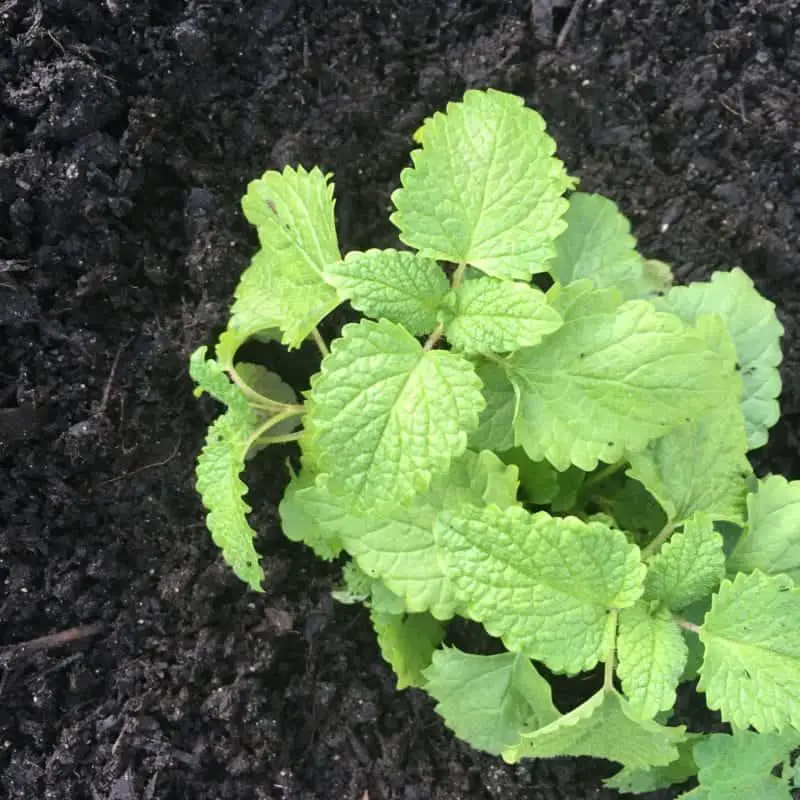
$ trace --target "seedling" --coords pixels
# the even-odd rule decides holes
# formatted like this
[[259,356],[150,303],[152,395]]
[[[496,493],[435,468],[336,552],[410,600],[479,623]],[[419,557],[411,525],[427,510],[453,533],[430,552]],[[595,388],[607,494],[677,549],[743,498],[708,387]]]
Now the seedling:
[[[669,267],[640,256],[628,222],[609,199],[576,191],[540,116],[515,96],[495,91],[471,91],[423,124],[393,200],[391,219],[408,249],[339,253],[331,182],[318,168],[269,172],[249,185],[242,208],[259,233],[260,249],[240,279],[229,324],[210,360],[203,346],[191,358],[191,373],[198,386],[228,407],[211,427],[196,470],[211,534],[235,573],[257,591],[263,580],[241,478],[246,458],[265,445],[298,441],[300,470],[292,470],[280,512],[285,535],[344,567],[337,599],[368,606],[382,653],[397,673],[398,685],[424,688],[449,727],[472,745],[508,760],[588,755],[617,761],[623,768],[606,783],[623,791],[649,791],[700,775],[692,798],[789,797],[791,752],[800,742],[800,489],[800,481],[755,476],[746,453],[764,444],[778,416],[781,323],[741,269],[714,274],[710,282],[672,288]],[[237,361],[237,351],[249,338],[277,337],[290,350],[312,337],[324,357],[302,398],[263,366]],[[697,686],[733,733],[692,734],[672,719],[677,686],[700,677]],[[577,708],[562,714],[540,669],[573,676],[603,664],[603,686]],[[493,655],[467,653],[447,644],[447,623],[458,615],[483,625],[508,651]],[[364,315],[327,348],[316,326],[344,301]]]

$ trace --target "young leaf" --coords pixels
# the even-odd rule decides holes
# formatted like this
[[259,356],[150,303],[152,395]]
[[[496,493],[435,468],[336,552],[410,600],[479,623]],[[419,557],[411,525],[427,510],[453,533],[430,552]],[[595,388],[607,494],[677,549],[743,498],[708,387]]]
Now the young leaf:
[[668,610],[661,608],[650,614],[648,604],[641,601],[632,607],[620,611],[617,647],[618,661],[617,671],[624,692],[629,701],[629,710],[634,717],[641,719],[651,719],[660,711],[671,709],[675,703],[677,686],[687,660],[688,650],[679,627]]
[[547,268],[557,281],[565,285],[584,278],[590,279],[597,288],[615,287],[627,298],[642,297],[664,288],[663,280],[654,279],[653,270],[646,270],[645,261],[636,249],[636,240],[630,233],[630,222],[619,211],[614,202],[600,195],[577,192],[571,195],[565,217],[567,228],[556,240],[556,255]]
[[767,576],[757,571],[749,575],[739,573],[733,581],[724,579],[700,630],[700,637],[706,649],[697,689],[706,693],[708,708],[721,710],[722,719],[740,727],[752,726],[762,733],[781,732],[788,725],[800,730],[800,628],[794,623],[800,616],[800,590],[787,575]]
[[682,783],[697,774],[697,767],[693,755],[693,750],[697,741],[704,737],[700,734],[687,733],[684,740],[677,743],[678,758],[665,766],[633,769],[625,768],[610,778],[603,781],[604,785],[609,788],[615,789],[621,793],[629,793],[638,794],[652,792],[678,784]]
[[214,543],[221,549],[223,557],[240,579],[247,583],[256,591],[260,591],[264,575],[259,563],[260,557],[253,545],[254,532],[247,522],[246,515],[252,508],[242,499],[248,489],[239,476],[244,471],[247,443],[259,424],[258,418],[239,389],[229,382],[222,369],[216,362],[205,358],[207,348],[201,347],[193,353],[190,362],[190,374],[201,390],[207,391],[218,400],[228,405],[228,409],[212,423],[208,431],[205,445],[198,458],[196,470],[196,487],[208,512],[206,522]]
[[469,90],[460,103],[449,103],[446,114],[440,112],[427,119],[414,137],[423,147],[411,153],[414,166],[401,172],[401,187],[391,196],[397,210],[390,218],[400,230],[400,239],[430,258],[468,264],[499,278],[528,281],[534,272],[543,272],[554,252],[554,240],[566,225],[561,219],[568,205],[562,194],[574,184],[555,155],[555,143],[545,132],[545,123],[539,114],[524,106],[523,99],[494,90],[484,91]]
[[715,530],[711,518],[704,514],[699,513],[686,523],[682,531],[674,534],[650,561],[645,586],[645,599],[659,601],[672,611],[678,611],[704,598],[717,588],[725,573],[725,559],[722,536]]
[[547,725],[536,730],[523,733],[521,743],[506,750],[503,754],[505,761],[514,762],[524,758],[542,758],[564,756],[589,756],[616,761],[631,769],[641,769],[669,764],[679,757],[677,746],[684,738],[685,727],[666,727],[649,720],[637,720],[631,711],[628,702],[613,689],[602,689],[581,705]]
[[697,418],[708,409],[722,402],[730,392],[733,379],[700,332],[686,327],[675,315],[658,313],[645,301],[628,301],[614,313],[581,314],[572,309],[563,326],[538,346],[517,351],[505,361],[511,380],[519,390],[518,439],[533,460],[546,459],[561,471],[573,464],[586,471],[594,470],[600,460],[610,463],[620,460],[624,453],[642,450],[650,440],[664,435],[674,427]]
[[434,653],[444,637],[445,629],[444,625],[429,614],[388,614],[372,611],[371,619],[383,658],[391,665],[397,677],[397,690],[409,687],[422,687],[427,682],[423,671],[430,666]]
[[694,756],[698,769],[699,793],[692,792],[684,797],[698,797],[704,800],[729,800],[751,798],[762,800],[787,800],[791,796],[785,779],[772,774],[775,767],[782,764],[785,770],[790,762],[791,753],[800,743],[800,735],[794,733],[790,735],[760,734],[745,730],[730,734],[712,734],[694,745]]
[[455,347],[468,353],[500,353],[538,344],[544,336],[556,330],[561,324],[561,318],[557,311],[547,304],[544,293],[529,284],[511,282],[485,277],[463,283],[451,292],[440,312],[440,318],[444,325],[446,338]]
[[469,439],[470,447],[477,450],[489,449],[500,454],[514,446],[514,430],[518,401],[516,389],[510,381],[507,373],[503,366],[491,361],[477,363],[476,372],[483,385],[483,395],[487,404],[479,419],[479,426],[471,435]]
[[524,728],[545,726],[560,716],[553,703],[549,684],[536,670],[528,658],[518,653],[504,653],[496,655],[471,655],[452,648],[444,648],[434,653],[432,665],[425,671],[426,690],[437,702],[436,710],[455,733],[476,748],[498,756],[504,749],[517,743]]
[[800,584],[800,481],[789,482],[782,476],[771,475],[761,480],[755,493],[750,494],[747,499],[748,517],[746,529],[732,553],[728,562],[729,572],[749,572],[757,569],[767,574],[786,573]]
[[340,259],[335,228],[333,190],[328,178],[317,167],[309,171],[287,167],[282,173],[268,171],[258,180],[251,182],[242,203],[245,215],[258,231],[261,248],[243,274],[236,290],[229,328],[230,334],[222,349],[228,357],[249,336],[266,329],[279,328],[283,333],[282,343],[291,348],[297,348],[314,328],[339,302],[336,290],[325,282],[322,271],[325,266]]
[[754,449],[767,443],[768,430],[778,420],[780,412],[777,398],[781,389],[781,379],[777,368],[781,361],[780,339],[783,333],[783,327],[776,317],[774,304],[760,295],[747,275],[739,268],[727,273],[715,272],[710,283],[694,283],[688,286],[675,287],[663,298],[657,301],[660,307],[677,314],[689,323],[694,322],[701,314],[716,313],[724,319],[735,345],[744,388],[742,407],[746,423],[749,448]]
[[417,335],[430,333],[436,326],[438,309],[450,289],[450,283],[440,266],[434,261],[406,251],[372,249],[365,252],[349,252],[344,260],[328,264],[324,270],[325,277],[337,288],[342,299],[349,299],[354,308],[375,319],[384,318],[404,326],[410,333]]
[[355,517],[347,527],[341,527],[339,533],[347,550],[357,558],[359,564],[368,574],[380,577],[390,589],[404,599],[407,610],[414,612],[430,611],[438,619],[448,619],[456,612],[458,601],[439,563],[434,536],[434,526],[437,516],[442,509],[455,510],[467,505],[485,505],[492,502],[502,508],[515,504],[518,483],[516,468],[505,466],[493,453],[486,451],[479,454],[468,451],[453,463],[447,473],[434,478],[428,491],[416,496],[409,507],[397,507],[383,515]]
[[361,570],[356,561],[350,560],[344,566],[342,572],[343,582],[331,591],[331,596],[338,602],[349,605],[356,604],[363,604],[370,608],[372,613],[394,615],[404,615],[407,610],[402,599],[390,591],[379,579],[371,577]]
[[741,409],[736,399],[732,398],[716,408],[707,411],[695,421],[684,425],[653,441],[642,452],[631,454],[628,475],[642,483],[659,502],[672,523],[679,524],[689,519],[699,510],[714,519],[740,523],[744,521],[748,479],[753,471],[746,456],[747,441]]
[[489,633],[502,638],[507,648],[544,662],[552,671],[571,673],[591,669],[608,649],[613,637],[613,619],[608,610],[632,606],[642,593],[645,568],[641,562],[638,548],[630,544],[624,534],[597,522],[585,523],[573,517],[555,518],[544,512],[532,514],[517,506],[502,510],[493,505],[482,509],[467,506],[455,512],[441,512],[435,530],[440,562],[466,609],[466,616],[483,623]]
[[470,363],[463,357],[449,351],[425,351],[418,341],[401,327],[386,320],[363,322],[346,326],[312,382],[313,403],[306,415],[315,429],[313,447],[317,450],[320,472],[330,474],[329,488],[346,499],[353,511],[375,513],[378,509],[401,505],[426,488],[434,475],[446,472],[452,459],[465,452],[468,434],[478,426],[478,417],[484,406],[479,379]]

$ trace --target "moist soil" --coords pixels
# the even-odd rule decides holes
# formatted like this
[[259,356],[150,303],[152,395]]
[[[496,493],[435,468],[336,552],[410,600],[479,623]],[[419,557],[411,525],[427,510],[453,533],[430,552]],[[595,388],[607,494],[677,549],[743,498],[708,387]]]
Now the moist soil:
[[[644,253],[672,263],[681,282],[741,264],[776,305],[785,328],[783,419],[756,458],[758,470],[800,477],[800,3],[784,1],[588,0],[564,35],[570,2],[248,0],[0,0],[0,646],[0,796],[14,800],[256,800],[510,800],[514,798],[612,798],[600,785],[615,766],[593,759],[564,759],[507,766],[454,740],[420,692],[396,690],[363,611],[330,601],[338,570],[283,539],[276,519],[289,448],[263,454],[249,472],[254,522],[267,576],[262,596],[249,591],[226,569],[209,539],[193,483],[194,462],[215,406],[194,400],[186,366],[190,352],[220,332],[235,283],[256,243],[238,205],[248,180],[287,163],[317,164],[336,174],[338,226],[343,250],[397,243],[387,217],[390,196],[421,120],[469,87],[495,87],[523,95],[547,120],[567,164],[586,190],[609,194],[631,218]],[[270,362],[301,389],[317,362],[314,348],[303,348],[292,362],[269,352]],[[695,730],[715,725],[715,717],[682,695],[679,716]],[[568,708],[587,692],[579,683],[560,700]]]

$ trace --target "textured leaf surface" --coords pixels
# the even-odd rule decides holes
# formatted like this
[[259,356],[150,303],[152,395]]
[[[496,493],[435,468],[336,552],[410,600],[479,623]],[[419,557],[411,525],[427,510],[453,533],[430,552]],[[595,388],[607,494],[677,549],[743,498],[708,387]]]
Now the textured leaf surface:
[[740,731],[733,735],[721,734],[712,734],[694,746],[694,757],[698,767],[700,797],[709,800],[785,800],[791,796],[784,779],[771,774],[775,766],[789,762],[791,751],[800,744],[800,733],[791,736],[772,734],[758,734],[751,731]]
[[245,339],[261,330],[279,328],[283,333],[283,343],[291,348],[298,347],[314,328],[339,302],[336,290],[325,282],[322,271],[326,265],[340,260],[334,220],[333,186],[319,169],[307,170],[287,167],[282,172],[268,171],[259,179],[250,183],[242,204],[246,218],[257,228],[261,248],[243,274],[236,290],[229,327],[230,337],[224,350],[227,354]]
[[565,226],[561,218],[568,205],[562,194],[573,184],[560,161],[554,157],[555,143],[545,132],[545,124],[539,113],[524,107],[522,99],[502,92],[469,90],[461,102],[448,104],[446,113],[439,112],[425,122],[414,138],[423,146],[410,154],[414,166],[401,172],[402,186],[391,196],[397,209],[390,219],[400,229],[400,239],[429,257],[458,263],[465,262],[495,277],[527,281],[534,272],[543,272],[554,251],[554,240]]
[[632,793],[636,794],[650,792],[684,782],[697,773],[697,768],[693,755],[693,748],[702,735],[687,733],[684,740],[677,743],[678,758],[665,766],[634,769],[624,768],[613,776],[603,782],[606,787],[615,789],[622,793]]
[[701,600],[717,588],[725,573],[725,559],[722,536],[714,529],[713,522],[707,515],[699,514],[686,523],[683,530],[673,535],[650,561],[645,586],[645,599],[660,601],[674,612]]
[[365,252],[350,252],[343,260],[327,265],[324,271],[328,281],[338,288],[341,299],[349,299],[353,307],[376,319],[385,318],[402,325],[411,333],[416,335],[430,333],[437,325],[437,312],[451,286],[447,277],[436,261],[405,251],[372,249]]
[[410,506],[395,508],[382,515],[371,514],[365,517],[353,517],[346,527],[341,526],[337,531],[348,551],[356,557],[360,565],[368,574],[380,577],[391,590],[403,598],[409,611],[420,612],[429,610],[436,618],[445,619],[452,617],[458,607],[458,600],[439,562],[434,535],[434,525],[439,512],[445,509],[456,510],[467,505],[481,506],[492,503],[504,508],[515,503],[518,483],[516,469],[505,465],[491,452],[476,453],[469,451],[455,461],[447,473],[434,478],[428,491],[416,496]]
[[608,648],[613,632],[613,621],[608,609],[632,606],[642,593],[645,568],[637,548],[629,543],[623,533],[596,522],[586,524],[575,518],[555,518],[544,512],[532,514],[517,506],[504,510],[490,506],[482,509],[465,507],[456,512],[441,512],[435,529],[440,561],[466,608],[466,615],[484,624],[491,634],[502,638],[507,648],[541,661],[554,671],[573,673],[592,668]]
[[528,757],[537,758],[564,756],[590,756],[619,762],[632,769],[666,765],[678,758],[677,744],[684,738],[684,727],[666,727],[649,720],[637,720],[632,716],[628,702],[613,690],[601,690],[571,712],[542,728],[522,735],[521,744],[506,751],[503,757],[510,762]]
[[788,724],[800,730],[800,627],[795,623],[800,617],[800,591],[787,576],[769,576],[756,572],[750,575],[740,574],[732,581],[724,580],[700,631],[700,637],[705,646],[705,656],[700,672],[699,690],[706,693],[708,707],[720,710],[724,720],[741,727],[752,726],[761,732],[781,732]]
[[354,511],[375,512],[378,508],[400,505],[428,487],[432,476],[446,472],[452,459],[465,452],[468,433],[477,428],[479,415],[484,406],[480,381],[470,363],[463,357],[448,351],[426,351],[407,331],[389,321],[366,321],[344,327],[341,338],[333,343],[331,354],[323,360],[321,370],[312,380],[313,404],[306,415],[314,429],[320,472],[330,474],[329,488],[347,499]]
[[510,377],[520,392],[517,438],[533,460],[546,459],[562,471],[572,463],[586,471],[594,470],[600,460],[613,464],[626,452],[642,450],[650,440],[662,436],[678,425],[695,419],[708,409],[722,401],[731,390],[732,374],[728,374],[702,334],[685,326],[675,315],[658,313],[645,301],[628,301],[615,312],[594,313],[591,302],[586,304],[584,316],[575,308],[571,308],[563,326],[538,346],[517,351],[506,362]]
[[688,286],[675,287],[658,303],[691,323],[704,313],[716,313],[724,319],[735,345],[744,388],[742,407],[746,422],[749,447],[753,449],[767,443],[768,431],[779,419],[780,411],[777,399],[781,389],[781,379],[777,368],[782,358],[780,343],[783,327],[776,317],[774,304],[760,295],[747,275],[740,268],[726,273],[718,272],[713,275],[710,283],[694,283]]
[[561,324],[561,318],[557,311],[547,304],[544,293],[529,284],[506,281],[486,277],[465,282],[451,292],[440,314],[448,341],[455,347],[468,353],[500,353],[538,344],[544,336],[558,329]]
[[477,365],[476,372],[483,384],[483,395],[487,404],[479,419],[479,427],[471,435],[469,441],[471,448],[478,450],[486,449],[500,453],[514,447],[514,431],[517,412],[517,393],[503,366],[488,360]]
[[620,611],[617,647],[618,661],[617,671],[632,714],[639,719],[651,719],[660,711],[671,709],[675,703],[677,686],[687,659],[688,651],[680,628],[665,608],[650,613],[647,603],[639,602],[634,606]]
[[787,573],[800,584],[800,481],[789,482],[783,476],[769,476],[760,481],[756,492],[747,497],[748,519],[745,534],[741,537],[728,562],[728,570],[747,572],[757,569],[767,574]]
[[248,440],[259,424],[258,418],[239,389],[229,382],[221,367],[214,361],[205,359],[206,348],[202,347],[193,353],[190,362],[190,373],[201,389],[228,405],[228,409],[212,423],[208,431],[206,442],[198,458],[196,470],[196,487],[207,510],[207,526],[214,542],[221,549],[223,557],[237,576],[259,592],[264,575],[259,563],[259,555],[252,544],[255,533],[249,525],[246,516],[251,509],[243,498],[248,489],[239,476],[244,471]]
[[631,454],[628,475],[641,482],[659,502],[673,524],[684,522],[700,510],[714,519],[740,523],[744,522],[748,479],[753,473],[746,454],[748,448],[742,413],[734,398],[716,408],[707,411],[695,421],[677,428],[661,438],[651,442],[642,452]]
[[553,704],[550,686],[526,657],[520,654],[508,653],[488,656],[467,654],[454,648],[445,648],[434,653],[432,665],[424,672],[428,682],[425,688],[437,702],[436,710],[455,733],[476,748],[499,756],[505,748],[518,743],[521,731],[526,727],[538,727],[548,724],[559,717],[559,713]]
[[435,651],[442,641],[445,631],[444,625],[429,614],[393,614],[372,612],[371,617],[383,658],[391,665],[397,677],[397,689],[425,686],[426,680],[423,671],[429,667]]
[[597,288],[615,287],[627,298],[641,297],[660,287],[645,268],[645,261],[636,249],[636,240],[630,233],[630,222],[619,211],[614,202],[600,195],[577,192],[571,195],[565,217],[567,228],[556,240],[556,254],[548,269],[555,279],[565,285],[584,278],[590,279]]

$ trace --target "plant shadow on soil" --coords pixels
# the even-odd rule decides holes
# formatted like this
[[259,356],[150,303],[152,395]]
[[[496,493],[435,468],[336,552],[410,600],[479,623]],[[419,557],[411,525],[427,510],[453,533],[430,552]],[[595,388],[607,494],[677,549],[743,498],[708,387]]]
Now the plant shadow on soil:
[[[586,190],[604,192],[630,216],[644,253],[671,262],[684,282],[741,264],[778,308],[785,327],[783,418],[757,459],[758,470],[800,476],[798,313],[800,306],[800,111],[800,37],[797,2],[626,0],[587,3],[560,51],[532,21],[530,0],[427,2],[288,0],[6,0],[0,3],[0,618],[0,647],[72,630],[73,642],[0,652],[0,794],[13,800],[175,799],[416,800],[614,797],[599,784],[614,766],[586,758],[506,766],[453,740],[421,693],[396,691],[363,613],[329,600],[336,570],[282,539],[276,518],[289,448],[265,454],[250,471],[253,517],[267,574],[265,594],[250,594],[221,563],[205,532],[192,469],[214,404],[194,401],[186,368],[189,353],[222,327],[232,290],[256,243],[237,206],[248,179],[289,162],[336,172],[338,225],[344,250],[396,243],[387,215],[389,200],[421,119],[470,87],[494,87],[519,93],[547,119],[564,161]],[[695,728],[714,720],[684,697],[679,712]],[[336,315],[323,329],[329,338],[343,319]],[[93,636],[75,628],[100,624]]]

